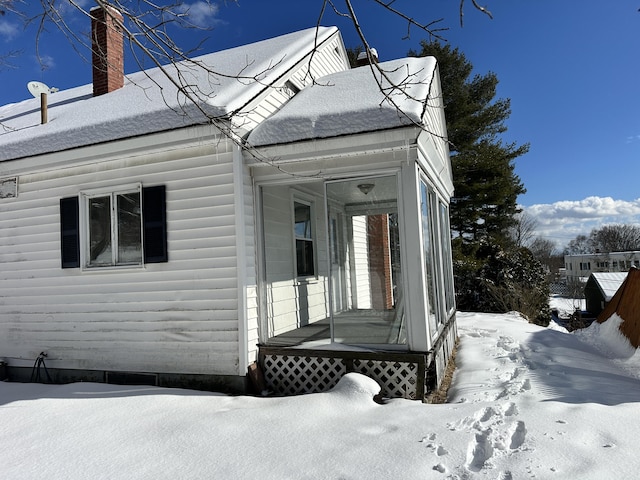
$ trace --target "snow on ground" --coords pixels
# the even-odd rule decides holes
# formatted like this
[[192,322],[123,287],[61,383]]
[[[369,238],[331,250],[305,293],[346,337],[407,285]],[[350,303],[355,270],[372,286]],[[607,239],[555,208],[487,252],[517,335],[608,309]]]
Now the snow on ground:
[[576,309],[583,310],[586,308],[586,303],[585,299],[579,299],[569,298],[563,297],[559,295],[551,295],[549,305],[552,310],[556,310],[560,318],[568,318],[574,313]]
[[503,315],[458,313],[460,341],[458,364],[448,405],[428,405],[406,400],[392,400],[381,406],[371,399],[378,386],[371,380],[358,374],[348,374],[332,392],[287,398],[234,397],[186,390],[81,383],[58,385],[0,383],[0,478],[5,479],[272,479],[575,479],[636,478],[640,463],[637,453],[640,424],[636,419],[640,405],[640,384],[635,353],[617,332],[615,318],[576,334],[557,327],[543,328],[528,323],[516,314]]

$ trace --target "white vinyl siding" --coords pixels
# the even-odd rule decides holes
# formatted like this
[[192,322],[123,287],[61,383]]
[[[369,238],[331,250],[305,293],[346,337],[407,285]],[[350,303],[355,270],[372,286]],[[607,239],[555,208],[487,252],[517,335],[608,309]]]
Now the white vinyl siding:
[[[54,368],[117,370],[196,374],[245,374],[238,371],[238,294],[237,290],[235,216],[230,142],[211,137],[210,143],[200,140],[198,148],[187,159],[176,155],[133,155],[106,159],[99,163],[66,167],[63,176],[61,170],[21,174],[18,198],[2,202],[0,213],[0,256],[3,266],[0,277],[0,352],[13,364],[31,365],[41,350],[48,353],[47,365]],[[82,271],[78,269],[62,269],[60,265],[59,199],[75,195],[84,190],[120,185],[124,179],[135,180],[145,186],[166,185],[169,263],[150,264],[138,270]]]
[[286,84],[287,80],[299,90],[310,84],[316,79],[329,74],[349,69],[348,60],[339,53],[342,49],[340,35],[336,33],[316,50],[312,56],[307,56],[299,62],[298,66],[286,80],[269,89],[266,95],[257,104],[249,106],[248,113],[241,114],[234,118],[234,125],[245,130],[250,130],[277,111],[291,98],[292,93]]
[[[263,209],[265,248],[267,323],[270,337],[328,317],[327,293],[326,238],[321,235],[315,240],[317,275],[307,280],[296,279],[295,264],[295,245],[293,237],[293,203],[290,188],[285,186],[276,186],[272,187],[263,187],[262,204]],[[325,221],[322,208],[312,209],[314,215],[313,222],[318,231],[325,231]],[[315,202],[322,204],[322,196],[318,195]]]
[[369,255],[367,223],[367,216],[352,216],[353,256],[353,266],[354,270],[352,273],[355,279],[353,286],[356,291],[351,293],[355,299],[355,309],[368,309],[372,308],[369,264]]
[[434,93],[441,91],[439,75],[435,75],[431,87],[431,94],[427,102],[424,115],[426,125],[431,125],[428,129],[423,130],[418,137],[419,154],[417,158],[418,164],[430,180],[437,191],[447,198],[453,195],[453,186],[451,164],[446,136],[446,126],[444,108],[441,95]]

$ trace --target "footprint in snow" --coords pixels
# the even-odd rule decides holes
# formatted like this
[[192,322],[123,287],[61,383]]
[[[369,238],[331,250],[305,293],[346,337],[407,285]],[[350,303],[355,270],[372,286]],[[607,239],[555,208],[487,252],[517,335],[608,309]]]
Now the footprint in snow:
[[513,416],[518,415],[519,412],[516,404],[512,402],[510,402],[503,407],[503,412],[504,416]]
[[496,413],[496,411],[491,407],[486,407],[481,410],[475,415],[477,419],[481,422],[485,422],[491,419]]
[[436,438],[436,434],[432,433],[427,437],[422,437],[421,443],[427,443],[426,447],[431,449],[433,453],[437,456],[443,456],[449,453],[447,449],[440,445],[433,443]]
[[441,473],[445,473],[447,470],[445,466],[440,463],[436,464],[438,465],[433,466],[433,468],[432,469]]
[[436,455],[439,456],[443,456],[448,454],[449,452],[443,446],[439,445],[435,450]]
[[526,430],[524,421],[518,421],[514,430],[511,436],[511,442],[510,447],[512,450],[520,447],[524,444],[526,435]]
[[478,472],[484,467],[486,462],[493,456],[493,448],[490,437],[492,432],[490,428],[486,430],[475,434],[474,439],[469,445],[467,458],[468,460],[467,465],[470,470]]
[[496,345],[497,347],[502,349],[508,352],[517,352],[519,349],[519,342],[516,342],[513,338],[506,336],[500,336]]
[[481,337],[489,337],[496,331],[489,330],[477,329],[474,331],[465,333],[466,336],[478,338]]
[[480,427],[480,419],[484,414],[485,409],[483,409],[473,414],[475,415],[465,417],[455,422],[450,422],[446,424],[447,429],[451,431],[456,431],[466,429],[472,429]]
[[511,381],[519,375],[518,369],[514,369],[510,371],[506,371],[501,373],[496,377],[498,380],[506,383]]

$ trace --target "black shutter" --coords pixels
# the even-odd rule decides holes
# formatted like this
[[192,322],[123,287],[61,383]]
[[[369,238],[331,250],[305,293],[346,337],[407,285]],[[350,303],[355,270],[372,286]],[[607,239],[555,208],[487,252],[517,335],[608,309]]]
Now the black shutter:
[[61,264],[62,268],[76,268],[80,267],[79,229],[79,201],[78,196],[60,199],[60,219],[61,241]]
[[142,189],[143,224],[144,222],[144,249],[145,263],[159,263],[168,261],[166,218],[166,190],[164,185],[159,186],[147,187]]

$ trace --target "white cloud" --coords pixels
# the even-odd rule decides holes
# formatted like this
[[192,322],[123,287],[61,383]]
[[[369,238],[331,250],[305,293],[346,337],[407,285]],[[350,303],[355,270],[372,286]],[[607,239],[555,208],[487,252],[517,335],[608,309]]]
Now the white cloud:
[[640,223],[640,198],[631,201],[621,200],[616,200],[610,197],[599,197],[591,196],[582,200],[572,201],[561,201],[550,204],[536,204],[522,209],[537,221],[536,234],[553,241],[561,248],[578,235],[582,234],[588,235],[593,228],[598,228],[604,225],[616,223],[622,224],[633,223]]
[[55,59],[52,56],[48,55],[40,55],[40,56],[36,58],[37,66],[38,64],[38,69],[43,71],[53,69],[56,65]]
[[58,13],[62,15],[66,15],[70,13],[76,13],[82,10],[88,10],[94,6],[95,6],[94,2],[87,0],[76,0],[72,3],[68,0],[57,3],[57,7]]
[[199,27],[209,27],[216,23],[216,16],[219,10],[218,6],[207,1],[198,1],[191,3],[182,3],[179,8],[180,12],[186,14],[188,22]]
[[11,39],[18,34],[19,30],[18,26],[16,24],[6,21],[0,20],[0,36],[3,37],[7,40]]

